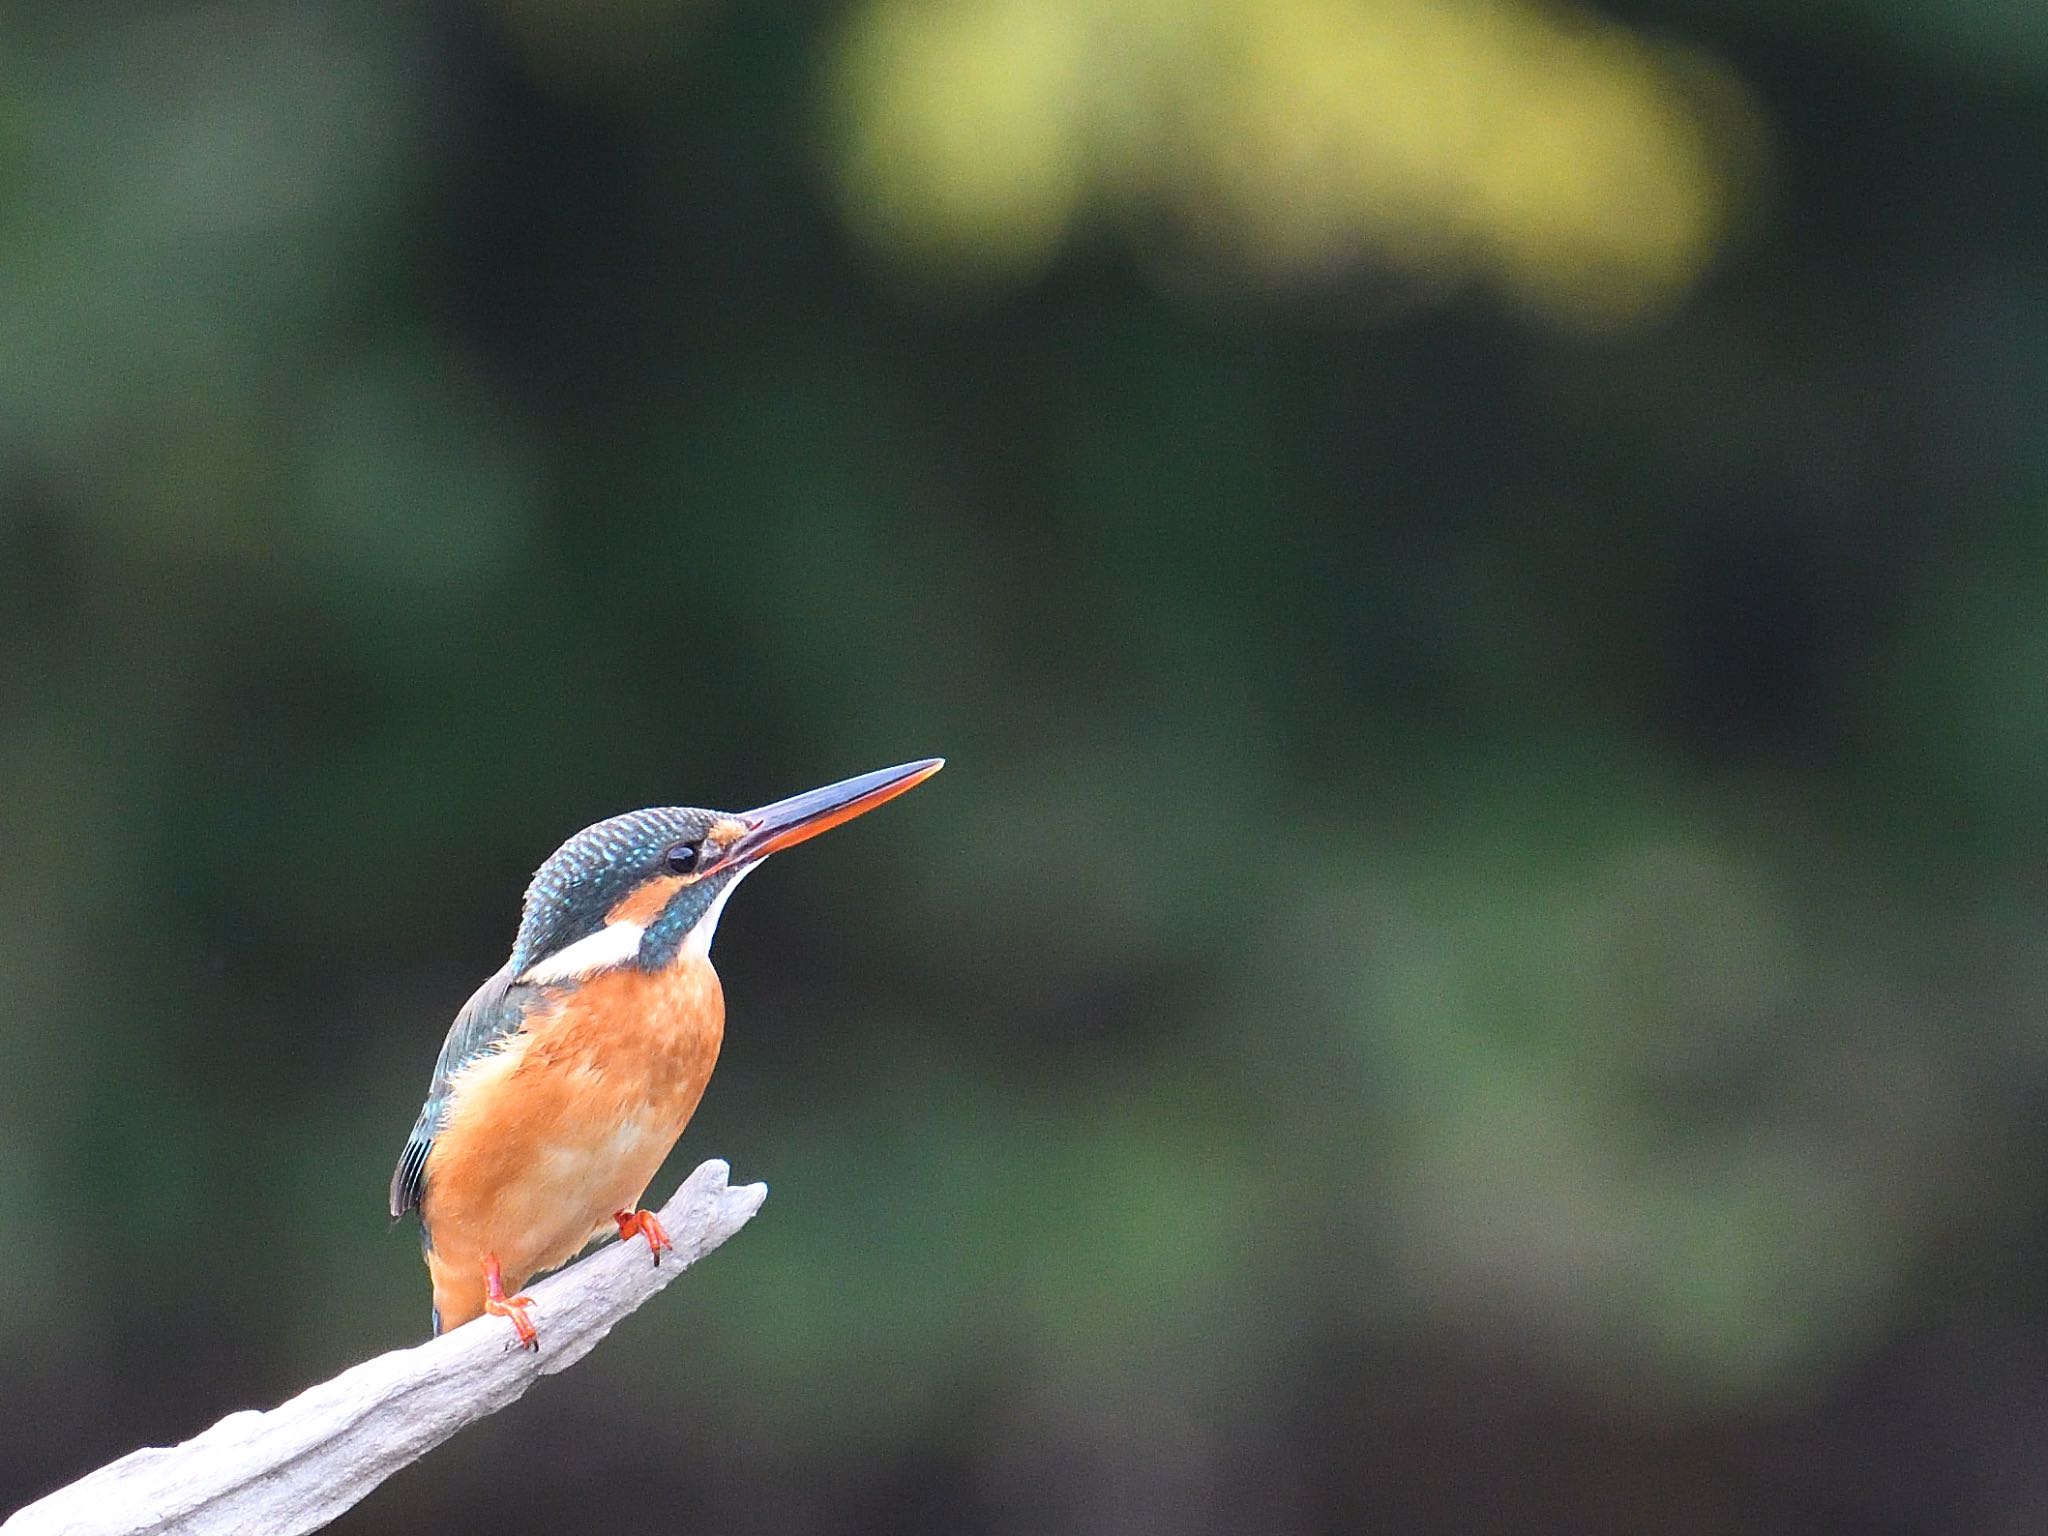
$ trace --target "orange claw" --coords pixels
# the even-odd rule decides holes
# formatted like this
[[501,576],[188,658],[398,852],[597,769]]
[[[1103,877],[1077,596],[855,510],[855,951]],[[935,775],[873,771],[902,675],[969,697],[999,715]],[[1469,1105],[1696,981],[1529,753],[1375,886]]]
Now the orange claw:
[[625,1240],[637,1234],[644,1236],[652,1253],[655,1265],[659,1265],[662,1250],[674,1251],[674,1245],[654,1212],[642,1209],[631,1212],[615,1212],[613,1218],[618,1225],[620,1240]]
[[533,1305],[531,1298],[522,1294],[508,1298],[505,1294],[500,1264],[495,1255],[487,1255],[483,1261],[486,1290],[485,1310],[488,1314],[506,1317],[512,1324],[520,1347],[537,1352],[539,1348],[537,1330],[525,1311]]

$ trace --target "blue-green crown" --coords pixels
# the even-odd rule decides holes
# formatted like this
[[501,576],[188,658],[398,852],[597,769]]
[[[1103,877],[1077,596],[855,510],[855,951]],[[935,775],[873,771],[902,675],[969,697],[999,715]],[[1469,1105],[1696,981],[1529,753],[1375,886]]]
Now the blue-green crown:
[[[667,852],[678,844],[702,838],[723,813],[692,807],[657,807],[627,813],[596,823],[573,836],[542,864],[528,887],[512,962],[514,975],[603,928],[609,911],[645,881],[670,874]],[[639,963],[651,967],[665,964],[732,874],[731,870],[690,883],[679,890],[647,930]]]

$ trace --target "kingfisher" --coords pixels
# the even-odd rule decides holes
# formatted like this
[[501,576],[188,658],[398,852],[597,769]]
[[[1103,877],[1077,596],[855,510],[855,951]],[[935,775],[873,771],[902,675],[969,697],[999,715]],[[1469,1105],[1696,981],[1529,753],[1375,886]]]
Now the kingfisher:
[[601,821],[572,836],[538,869],[529,886],[511,955],[458,1012],[437,1060],[427,1096],[390,1183],[390,1215],[419,1210],[436,1334],[487,1313],[508,1319],[521,1346],[538,1350],[538,1333],[521,1289],[532,1276],[559,1266],[601,1235],[644,1238],[657,1265],[672,1241],[639,1199],[699,1105],[724,1037],[724,994],[708,955],[725,904],[741,881],[769,857],[908,791],[944,766],[936,757],[870,773],[739,814],[689,807],[648,808]]

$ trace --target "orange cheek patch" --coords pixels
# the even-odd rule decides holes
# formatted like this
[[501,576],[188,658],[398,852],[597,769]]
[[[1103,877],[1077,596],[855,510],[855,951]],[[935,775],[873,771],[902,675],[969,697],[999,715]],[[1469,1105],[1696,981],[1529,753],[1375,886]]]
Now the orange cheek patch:
[[657,917],[670,899],[686,883],[686,877],[665,876],[650,880],[635,889],[613,906],[607,914],[607,922],[631,922],[645,927]]

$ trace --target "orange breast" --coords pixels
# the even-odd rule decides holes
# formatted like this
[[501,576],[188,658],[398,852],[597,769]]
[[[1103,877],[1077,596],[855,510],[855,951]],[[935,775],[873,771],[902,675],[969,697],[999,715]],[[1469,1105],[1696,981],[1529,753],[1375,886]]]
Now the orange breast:
[[709,961],[687,957],[653,975],[629,966],[601,974],[529,1015],[525,1027],[459,1075],[427,1164],[422,1214],[432,1245],[429,1260],[443,1326],[451,1328],[482,1309],[481,1259],[495,1253],[509,1288],[519,1287],[534,1273],[562,1264],[595,1236],[611,1229],[612,1213],[633,1208],[693,1114],[716,1062],[723,1031],[723,994]]

